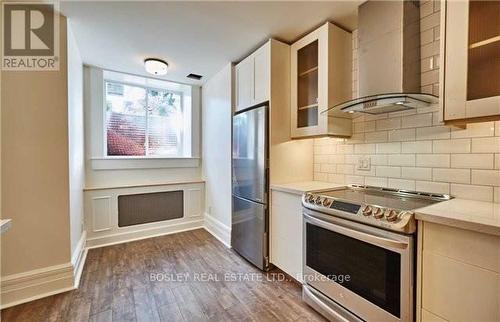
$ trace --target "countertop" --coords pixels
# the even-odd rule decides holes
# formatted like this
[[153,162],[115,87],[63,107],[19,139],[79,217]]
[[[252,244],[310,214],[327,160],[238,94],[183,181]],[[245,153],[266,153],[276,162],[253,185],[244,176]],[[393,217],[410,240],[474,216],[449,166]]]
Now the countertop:
[[274,184],[270,186],[271,191],[272,190],[286,192],[301,195],[306,192],[312,191],[316,191],[327,190],[346,186],[343,184],[338,184],[329,182],[315,181],[304,181],[302,182],[298,182],[282,184]]
[[0,234],[5,232],[6,231],[10,228],[12,223],[11,219],[0,219]]
[[[417,220],[425,221],[490,234],[500,236],[500,203],[469,200],[459,198],[455,198],[451,200],[438,203],[415,210]],[[270,186],[271,190],[279,191],[301,195],[305,192],[327,190],[345,186],[345,184],[339,184],[327,182],[315,181],[305,181],[303,182],[298,182],[282,184],[274,184]]]
[[419,220],[446,225],[500,236],[500,203],[477,201],[456,198],[451,200],[434,204],[426,207],[415,210],[417,220]]

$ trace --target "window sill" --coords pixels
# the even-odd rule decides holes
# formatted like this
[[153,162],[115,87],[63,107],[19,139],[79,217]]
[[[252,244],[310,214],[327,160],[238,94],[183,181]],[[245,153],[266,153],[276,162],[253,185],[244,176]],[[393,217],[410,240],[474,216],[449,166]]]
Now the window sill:
[[200,164],[200,159],[191,157],[179,158],[164,158],[154,157],[150,158],[136,157],[103,157],[97,158],[95,157],[90,159],[92,170],[108,170],[131,169],[149,169],[172,168],[197,168]]

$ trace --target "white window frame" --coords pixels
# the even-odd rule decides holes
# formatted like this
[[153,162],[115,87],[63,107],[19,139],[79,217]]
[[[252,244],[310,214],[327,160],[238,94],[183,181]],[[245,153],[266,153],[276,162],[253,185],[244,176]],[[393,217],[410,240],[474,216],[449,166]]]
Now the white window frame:
[[[85,83],[84,90],[85,120],[86,159],[89,160],[90,166],[93,170],[121,170],[173,168],[198,168],[200,164],[201,124],[201,87],[168,81],[173,87],[177,87],[186,94],[187,92],[181,89],[189,87],[190,95],[183,95],[183,107],[190,107],[189,112],[185,117],[185,121],[189,121],[191,125],[191,133],[184,133],[185,142],[184,147],[184,156],[177,157],[153,156],[107,156],[107,131],[105,131],[105,80],[117,83],[122,83],[120,79],[104,77],[106,73],[114,73],[121,75],[161,81],[165,80],[118,72],[109,71],[93,66],[84,66],[84,79]],[[176,89],[167,88],[162,90],[176,91]],[[132,86],[142,85],[133,82]],[[152,89],[156,86],[144,86]]]
[[[184,92],[169,89],[147,86],[123,81],[119,81],[107,78],[103,78],[103,121],[103,155],[109,158],[135,158],[139,159],[168,158],[181,158],[185,153],[186,146],[185,145],[186,128],[183,126],[183,132],[181,136],[178,148],[178,155],[162,155],[154,156],[148,155],[149,141],[149,135],[148,128],[149,130],[148,91],[153,90],[171,92],[180,96],[181,99],[180,106],[183,119],[183,123],[185,123],[186,119],[184,103]],[[145,156],[129,156],[125,155],[111,156],[108,155],[107,146],[107,127],[106,120],[107,92],[106,83],[111,83],[141,88],[145,90],[146,94],[145,96],[146,120],[145,143]],[[190,125],[188,130],[191,131],[192,124],[192,120],[189,120]]]

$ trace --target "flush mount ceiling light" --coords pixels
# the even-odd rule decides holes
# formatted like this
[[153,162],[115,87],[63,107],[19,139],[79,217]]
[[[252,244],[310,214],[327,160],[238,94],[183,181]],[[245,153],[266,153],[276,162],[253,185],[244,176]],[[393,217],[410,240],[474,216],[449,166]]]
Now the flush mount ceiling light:
[[153,58],[148,58],[144,60],[144,62],[145,70],[149,73],[155,75],[163,75],[167,74],[168,68],[168,63],[162,60]]

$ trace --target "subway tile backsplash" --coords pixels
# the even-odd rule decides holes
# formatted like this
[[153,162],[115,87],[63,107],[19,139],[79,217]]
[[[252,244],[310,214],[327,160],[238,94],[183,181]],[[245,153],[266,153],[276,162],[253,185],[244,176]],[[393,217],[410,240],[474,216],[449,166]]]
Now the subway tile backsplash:
[[[361,184],[444,193],[449,193],[458,197],[486,201],[500,201],[500,130],[499,121],[481,124],[483,130],[453,129],[454,137],[443,139],[443,135],[426,136],[426,140],[412,139],[410,134],[405,134],[409,141],[399,141],[401,136],[393,134],[400,129],[361,133],[365,138],[345,139],[325,138],[315,139],[314,160],[315,164],[314,171],[315,180],[322,180],[350,184]],[[450,133],[450,128],[446,127],[447,131],[443,131],[444,126],[440,125],[432,127],[417,127],[421,119],[416,119],[413,130],[426,129],[427,133]],[[357,169],[359,157],[370,157],[370,170]],[[387,133],[387,140],[383,142],[373,142],[371,137],[384,138]],[[383,124],[398,124],[398,121],[390,121]],[[428,128],[437,129],[433,132]],[[488,130],[484,124],[489,124]],[[402,119],[400,116],[393,119]]]
[[[426,108],[378,115],[358,115],[353,119],[354,135],[348,139],[324,138],[314,140],[314,179],[349,184],[361,184],[451,194],[457,197],[485,201],[500,202],[500,122],[489,122],[470,124],[464,129],[449,127],[439,123],[439,106],[435,105]],[[432,1],[421,1],[421,53],[422,91],[437,94],[439,89],[437,77],[439,70],[439,4]],[[353,35],[353,97],[357,97],[357,31]],[[370,170],[360,170],[357,166],[359,157],[370,157]]]

